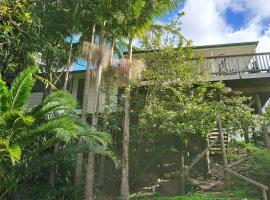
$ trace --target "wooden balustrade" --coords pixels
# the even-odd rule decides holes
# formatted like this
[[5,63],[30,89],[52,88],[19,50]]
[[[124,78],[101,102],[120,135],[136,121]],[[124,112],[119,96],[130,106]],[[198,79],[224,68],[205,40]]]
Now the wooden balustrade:
[[206,57],[200,69],[201,73],[203,71],[211,74],[220,75],[246,74],[251,73],[269,73],[270,71],[270,52],[266,52],[268,53],[245,54],[240,55],[218,56],[210,57]]

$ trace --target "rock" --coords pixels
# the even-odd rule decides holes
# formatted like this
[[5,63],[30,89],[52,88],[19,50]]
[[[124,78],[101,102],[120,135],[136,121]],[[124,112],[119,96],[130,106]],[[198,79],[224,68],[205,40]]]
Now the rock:
[[192,178],[189,179],[191,184],[194,186],[200,185],[199,184],[200,182],[196,179]]
[[199,188],[204,191],[209,191],[213,186],[210,184],[205,183],[203,184],[198,185]]
[[180,186],[179,179],[172,179],[165,182],[160,183],[160,187],[158,187],[156,188],[156,192],[166,196],[173,196],[179,194],[180,190]]
[[212,191],[216,192],[221,191],[223,190],[225,186],[224,182],[217,180],[219,181],[214,181],[210,182],[209,180],[207,181],[205,181],[198,185],[199,188],[204,191]]

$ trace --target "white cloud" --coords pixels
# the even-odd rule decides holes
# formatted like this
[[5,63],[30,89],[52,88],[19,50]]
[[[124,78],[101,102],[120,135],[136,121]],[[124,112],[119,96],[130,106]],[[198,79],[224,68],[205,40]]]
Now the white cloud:
[[[260,41],[257,50],[259,52],[266,51],[270,51],[270,23],[267,27],[263,27],[263,21],[270,18],[270,0],[197,0],[188,0],[185,4],[184,8],[185,14],[182,19],[182,23],[181,27],[184,35],[187,39],[193,40],[195,45],[201,45],[225,43],[241,42],[256,41]],[[234,31],[224,18],[224,13],[228,8],[236,12],[246,12],[247,14],[246,24],[238,30]]]

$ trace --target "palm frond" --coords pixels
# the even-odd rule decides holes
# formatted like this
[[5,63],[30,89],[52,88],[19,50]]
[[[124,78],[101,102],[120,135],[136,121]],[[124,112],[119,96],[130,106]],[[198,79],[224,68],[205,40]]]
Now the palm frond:
[[54,112],[61,111],[62,111],[63,115],[65,110],[66,110],[70,111],[75,110],[77,103],[75,99],[73,98],[71,94],[65,91],[60,90],[52,93],[44,99],[44,101],[38,105],[34,107],[30,110],[30,113],[37,118],[44,117],[45,115],[45,117],[49,114],[56,113]]
[[11,109],[15,108],[19,109],[23,108],[26,104],[28,100],[31,93],[32,88],[35,82],[35,80],[33,77],[33,76],[36,72],[39,69],[36,67],[30,67],[21,72],[14,82],[12,84],[10,91],[10,101]]
[[38,80],[44,84],[44,85],[48,85],[54,90],[56,90],[57,89],[55,85],[48,80],[36,74],[34,76],[36,80]]
[[10,146],[10,144],[9,140],[5,139],[0,139],[0,156],[2,156],[6,154],[6,156],[10,157],[12,164],[12,165],[16,165],[14,164],[19,161],[21,157],[21,149],[18,145],[14,145]]
[[1,111],[3,112],[7,110],[8,108],[8,104],[9,100],[8,102],[9,96],[8,89],[5,82],[1,79],[1,78],[0,76],[0,113]]
[[51,119],[45,123],[42,124],[32,131],[32,134],[36,136],[37,135],[42,135],[50,133],[52,133],[56,135],[59,134],[68,133],[70,137],[76,137],[77,124],[74,124],[74,116],[62,116],[59,118]]
[[84,59],[86,59],[86,60],[90,65],[90,63],[94,64],[97,63],[99,55],[99,46],[97,44],[93,44],[89,42],[85,41],[81,44],[80,50]]
[[145,65],[143,61],[137,59],[133,59],[130,63],[130,60],[126,59],[122,59],[114,62],[113,65],[114,66],[116,71],[117,71],[118,84],[121,86],[123,86],[127,84],[130,80],[137,80],[141,78],[141,75],[145,68]]

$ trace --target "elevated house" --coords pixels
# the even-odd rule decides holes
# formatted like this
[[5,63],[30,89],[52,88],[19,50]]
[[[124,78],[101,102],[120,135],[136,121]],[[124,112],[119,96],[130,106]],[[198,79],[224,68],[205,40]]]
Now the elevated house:
[[[211,74],[209,81],[223,81],[228,86],[235,90],[238,90],[243,92],[249,96],[254,96],[257,104],[256,108],[259,114],[261,111],[259,107],[263,107],[266,103],[270,96],[270,53],[256,53],[257,41],[253,42],[235,43],[213,45],[199,46],[194,47],[194,51],[195,55],[205,57],[205,61],[200,70],[205,70]],[[85,70],[76,70],[71,72],[69,90],[78,101],[80,105],[82,101],[84,84]],[[88,107],[87,111],[91,113],[93,109],[93,98],[95,94],[95,77],[93,76],[90,81],[90,86]],[[42,100],[42,91],[34,90],[29,101],[29,105],[34,105],[38,103]],[[116,82],[113,90],[112,101],[116,103],[119,86],[118,86]],[[102,92],[100,95],[100,110],[102,111],[104,107],[105,96]],[[133,53],[138,56],[144,51],[138,51]],[[80,107],[78,107],[78,114],[80,111]]]

